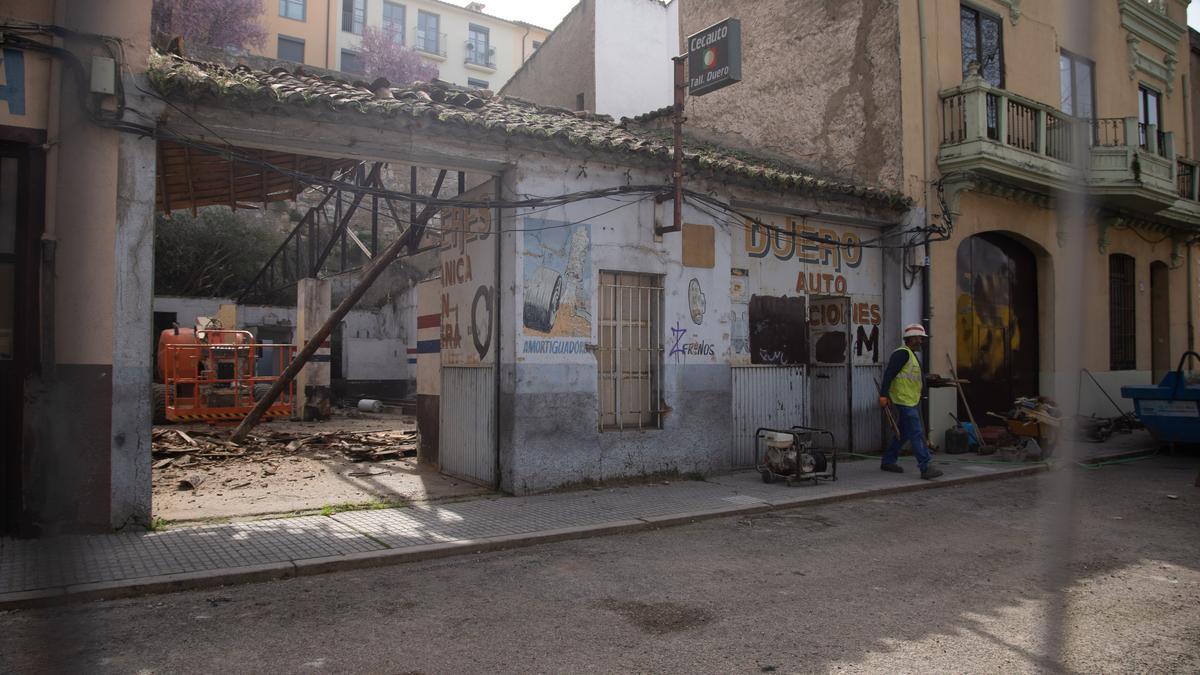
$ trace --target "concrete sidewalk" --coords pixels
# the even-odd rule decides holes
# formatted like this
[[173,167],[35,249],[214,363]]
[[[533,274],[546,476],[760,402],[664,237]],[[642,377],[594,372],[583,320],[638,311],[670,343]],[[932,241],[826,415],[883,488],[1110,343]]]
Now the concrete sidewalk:
[[88,600],[280,578],[522,546],[573,538],[659,527],[726,515],[764,511],[873,495],[959,485],[976,481],[1031,474],[1046,466],[984,463],[938,456],[946,475],[934,481],[920,481],[911,457],[903,460],[907,473],[900,475],[879,472],[877,460],[842,462],[838,481],[789,487],[779,483],[766,485],[753,470],[717,476],[704,481],[681,481],[524,497],[492,497],[463,502],[203,526],[158,532],[74,536],[40,540],[0,539],[0,609],[73,600]]

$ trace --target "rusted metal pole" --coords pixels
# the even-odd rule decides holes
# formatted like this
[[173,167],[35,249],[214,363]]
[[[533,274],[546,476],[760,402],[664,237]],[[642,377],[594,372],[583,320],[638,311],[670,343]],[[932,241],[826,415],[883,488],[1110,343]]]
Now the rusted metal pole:
[[674,112],[673,116],[674,212],[672,231],[680,231],[682,223],[683,179],[683,129],[686,91],[686,55],[673,57],[674,65]]
[[[430,204],[424,208],[407,230],[373,261],[361,280],[333,312],[321,327],[308,341],[263,397],[232,433],[230,440],[235,443],[241,443],[281,393],[292,381],[326,339],[377,279],[405,248],[414,249],[424,232],[426,223],[440,209]],[[446,170],[441,170],[432,191],[432,199],[437,197],[446,174]]]

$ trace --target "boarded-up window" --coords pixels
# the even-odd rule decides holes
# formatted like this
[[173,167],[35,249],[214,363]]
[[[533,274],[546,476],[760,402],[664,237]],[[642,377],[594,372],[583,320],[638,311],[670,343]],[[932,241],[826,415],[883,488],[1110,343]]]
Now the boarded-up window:
[[784,297],[752,296],[749,306],[749,338],[752,364],[789,366],[807,364],[809,357],[809,333],[808,318],[805,297]]
[[1136,323],[1135,300],[1135,261],[1133,257],[1122,254],[1114,254],[1109,256],[1109,282],[1110,370],[1134,370],[1136,366]]
[[663,358],[662,313],[662,280],[661,276],[601,270],[599,282],[599,341],[597,354],[600,407],[600,429],[612,430],[660,428],[661,375]]

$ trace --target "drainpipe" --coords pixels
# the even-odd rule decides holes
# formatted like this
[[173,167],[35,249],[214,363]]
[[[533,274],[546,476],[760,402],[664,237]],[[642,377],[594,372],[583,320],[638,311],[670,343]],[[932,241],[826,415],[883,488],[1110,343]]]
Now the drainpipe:
[[330,56],[333,49],[334,38],[337,25],[334,0],[328,0],[327,5],[327,24],[325,32],[324,69],[329,70],[335,70],[330,64]]
[[1195,351],[1195,331],[1194,320],[1195,312],[1193,290],[1193,249],[1195,244],[1194,240],[1187,242],[1187,333],[1187,347],[1188,351]]
[[[55,289],[58,176],[62,97],[62,64],[59,58],[50,59],[50,80],[48,96],[45,153],[45,185],[43,231],[41,241],[40,297],[41,339],[40,351],[42,375],[45,379],[53,376],[56,362],[55,343]],[[56,26],[66,26],[66,0],[55,0],[53,19]],[[54,37],[52,43],[55,47],[63,48],[62,37]]]
[[527,25],[525,29],[525,32],[522,38],[522,65],[526,59],[526,46],[528,41],[527,39],[529,35],[530,31],[530,27]]
[[[918,0],[918,15],[920,42],[921,96],[923,175],[922,185],[924,209],[924,226],[928,227],[930,222],[929,177],[930,179],[928,118],[927,103],[928,99],[927,74],[927,51],[928,35],[925,16],[926,0]],[[927,240],[923,248],[925,258],[921,273],[922,301],[926,330],[931,336],[925,341],[922,355],[927,371],[932,371],[933,365],[930,358],[932,337],[931,322],[933,311],[931,300],[930,277],[931,247]],[[925,419],[927,434],[929,429],[929,399],[925,398]]]

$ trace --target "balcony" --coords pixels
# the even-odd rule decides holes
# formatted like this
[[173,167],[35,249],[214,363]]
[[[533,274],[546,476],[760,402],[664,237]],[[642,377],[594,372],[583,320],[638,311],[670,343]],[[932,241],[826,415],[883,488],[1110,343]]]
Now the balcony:
[[1057,189],[1065,189],[1082,181],[1083,173],[1076,160],[1080,148],[1086,148],[1085,128],[1075,119],[1049,107],[988,85],[980,77],[966,79],[962,86],[941,92],[942,118],[942,137],[937,162],[943,174],[959,171],[973,172],[1037,192],[1044,192],[1047,186]]
[[1139,125],[1137,118],[1114,118],[1086,121],[1068,115],[1052,107],[991,86],[978,77],[968,77],[961,86],[941,92],[942,124],[938,163],[941,173],[966,172],[1048,196],[1061,191],[1085,191],[1107,207],[1161,217],[1191,225],[1200,225],[1200,189],[1197,185],[1198,167],[1188,160],[1175,160],[1174,133],[1160,131],[1153,125]]
[[487,72],[494,72],[496,69],[495,56],[495,48],[490,47],[486,42],[482,42],[475,40],[467,40],[465,43],[465,51],[466,55],[463,63],[468,67]]
[[415,49],[433,57],[438,57],[443,61],[446,57],[446,47],[447,39],[446,34],[417,29],[414,45]]

